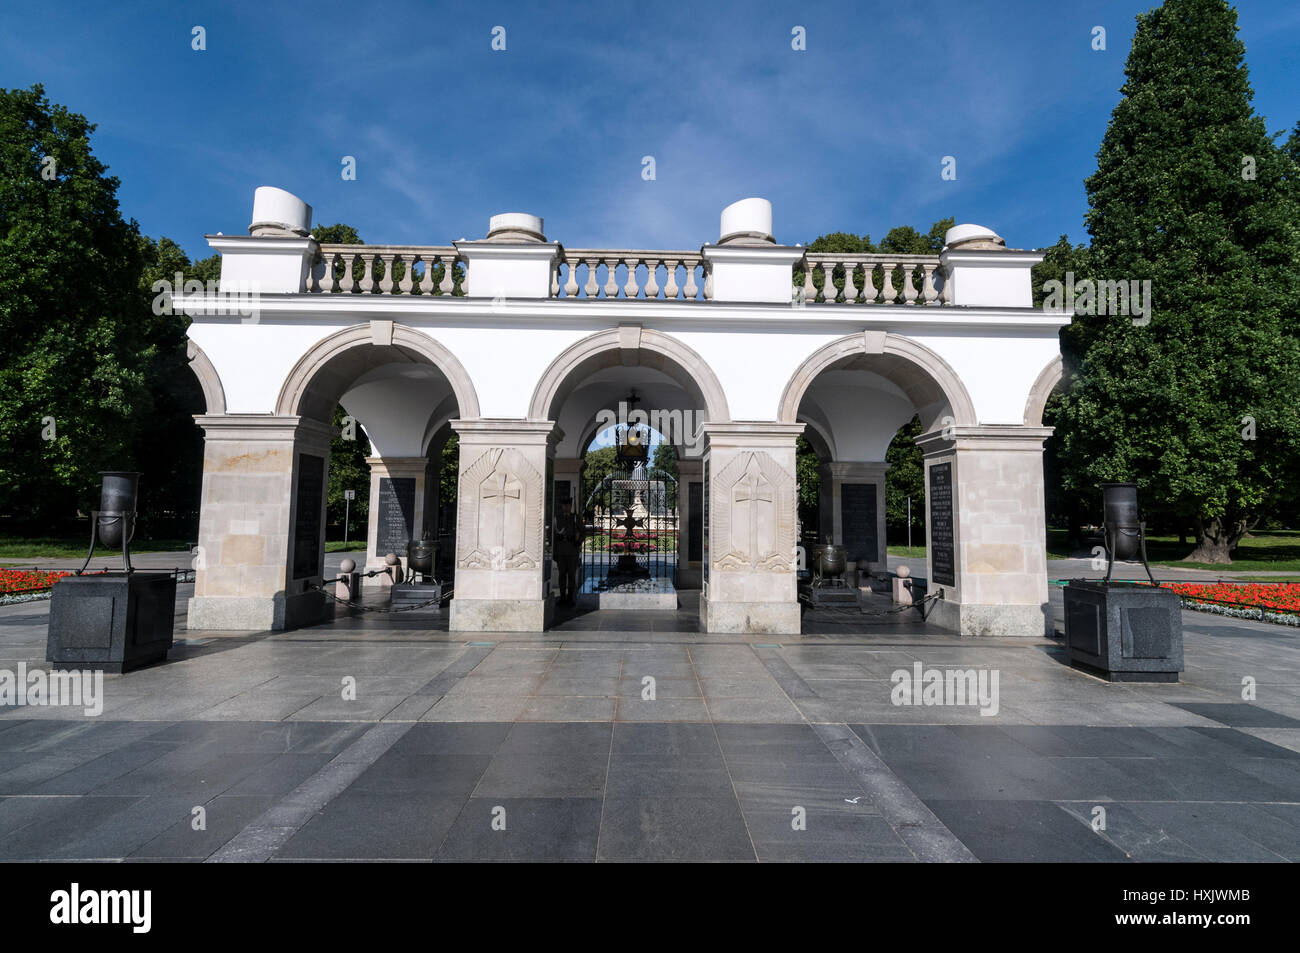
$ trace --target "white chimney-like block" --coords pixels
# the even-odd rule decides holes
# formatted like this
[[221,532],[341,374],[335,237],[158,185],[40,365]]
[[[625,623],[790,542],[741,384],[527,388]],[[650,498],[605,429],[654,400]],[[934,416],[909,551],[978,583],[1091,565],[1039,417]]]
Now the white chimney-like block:
[[1007,249],[1004,241],[994,230],[975,224],[961,224],[949,229],[944,236],[946,246],[940,255],[941,268],[949,289],[949,304],[964,307],[1030,308],[1033,304],[1032,269],[1044,256],[1038,252]]
[[488,237],[480,241],[460,241],[453,244],[466,262],[466,295],[471,298],[538,299],[550,297],[552,277],[559,257],[559,244],[545,241],[543,218],[526,213],[504,213],[490,217]]
[[294,235],[305,237],[311,232],[312,208],[290,192],[275,187],[263,186],[255,189],[252,220],[249,229],[250,235]]
[[726,207],[721,214],[720,235],[719,244],[740,243],[770,243],[774,242],[772,227],[772,206],[769,200],[755,197],[740,200]]

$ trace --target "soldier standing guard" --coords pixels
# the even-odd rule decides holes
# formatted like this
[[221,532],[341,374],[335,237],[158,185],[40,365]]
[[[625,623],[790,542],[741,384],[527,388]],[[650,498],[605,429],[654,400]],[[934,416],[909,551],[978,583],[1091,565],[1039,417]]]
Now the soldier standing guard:
[[578,574],[581,546],[585,532],[584,524],[572,511],[572,503],[566,500],[561,505],[561,512],[556,518],[554,532],[554,553],[559,566],[560,582],[560,594],[557,605],[566,606],[575,606],[578,583]]

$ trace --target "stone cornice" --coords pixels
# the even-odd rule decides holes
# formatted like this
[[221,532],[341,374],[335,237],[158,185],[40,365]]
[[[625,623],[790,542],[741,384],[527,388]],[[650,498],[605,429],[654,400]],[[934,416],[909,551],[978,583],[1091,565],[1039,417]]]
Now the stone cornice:
[[[260,323],[287,322],[337,324],[340,329],[382,318],[415,328],[473,324],[496,327],[569,327],[603,329],[614,323],[639,323],[667,330],[735,330],[737,325],[771,329],[843,334],[872,328],[906,334],[910,330],[972,330],[1006,329],[1022,335],[1030,330],[1050,337],[1072,321],[1072,314],[1038,308],[998,308],[982,306],[927,306],[842,304],[807,304],[801,307],[777,303],[626,299],[509,298],[498,303],[486,298],[420,295],[260,293],[256,299]],[[200,324],[240,324],[247,319],[231,314],[227,297],[173,296],[173,307],[183,311]]]
[[922,449],[925,456],[929,457],[952,452],[1005,450],[1010,451],[1041,451],[1043,443],[1055,430],[1050,427],[1031,427],[1019,425],[982,425],[973,427],[955,427],[923,434],[916,438],[916,442]]

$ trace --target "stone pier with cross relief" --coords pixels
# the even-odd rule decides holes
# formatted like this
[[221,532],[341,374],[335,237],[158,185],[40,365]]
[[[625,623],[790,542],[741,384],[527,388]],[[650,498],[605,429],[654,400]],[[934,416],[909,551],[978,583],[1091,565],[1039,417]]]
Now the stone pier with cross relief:
[[716,632],[791,634],[801,631],[797,590],[795,441],[805,425],[773,423],[704,424],[710,444],[704,462],[706,489],[705,574],[701,605],[701,624],[705,631]]
[[546,476],[560,432],[550,421],[453,420],[452,424],[460,439],[457,509],[455,596],[451,604],[450,627],[452,631],[539,631],[549,623],[553,608],[550,580],[549,526],[551,519]]

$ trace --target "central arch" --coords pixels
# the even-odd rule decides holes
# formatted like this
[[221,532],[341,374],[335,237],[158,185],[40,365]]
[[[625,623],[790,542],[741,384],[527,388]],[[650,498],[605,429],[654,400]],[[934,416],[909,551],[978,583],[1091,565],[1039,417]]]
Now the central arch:
[[569,394],[588,374],[604,368],[622,365],[654,367],[675,380],[703,407],[710,422],[725,422],[731,420],[725,393],[715,373],[698,353],[674,337],[655,330],[632,326],[623,326],[595,333],[573,344],[556,357],[539,381],[529,406],[529,418],[535,420],[550,419]]
[[323,417],[331,411],[349,384],[378,363],[391,363],[394,350],[407,358],[431,364],[445,376],[455,396],[461,418],[479,417],[479,403],[472,380],[460,361],[444,346],[424,333],[403,325],[393,325],[389,341],[378,341],[370,324],[347,328],[324,338],[311,347],[299,360],[286,380],[279,394],[276,411],[278,415],[314,416]]
[[[953,368],[934,351],[909,338],[886,332],[881,340],[879,333],[869,331],[840,338],[820,348],[801,364],[785,387],[779,406],[778,421],[785,423],[797,423],[800,405],[808,389],[821,372],[846,364],[860,356],[873,356],[881,359],[872,369],[897,384],[919,409],[945,404],[956,426],[975,426],[978,420],[968,392]],[[931,420],[922,420],[929,430],[937,421],[939,414],[930,412]]]

